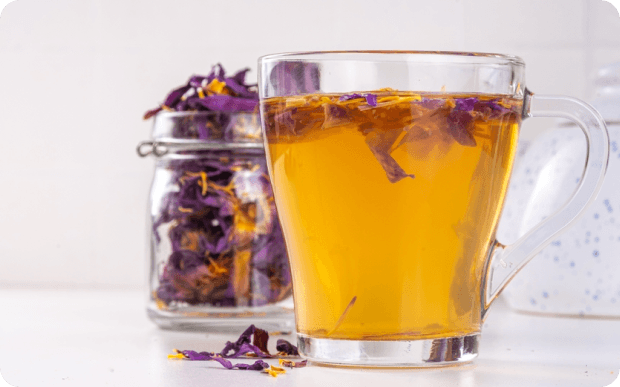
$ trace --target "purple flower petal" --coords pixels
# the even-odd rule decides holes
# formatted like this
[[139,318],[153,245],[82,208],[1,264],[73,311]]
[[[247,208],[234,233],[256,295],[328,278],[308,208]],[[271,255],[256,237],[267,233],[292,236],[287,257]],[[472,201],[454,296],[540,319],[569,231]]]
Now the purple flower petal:
[[251,370],[257,371],[261,371],[266,368],[269,368],[269,364],[264,361],[260,359],[256,361],[252,364],[241,363],[237,363],[233,365],[231,361],[225,358],[213,353],[207,352],[199,352],[188,350],[180,351],[180,353],[184,355],[186,359],[193,361],[215,361],[219,363],[224,367],[228,369]]
[[366,136],[365,142],[381,165],[386,173],[388,179],[391,183],[395,183],[406,177],[414,178],[414,174],[407,174],[391,155],[389,154],[389,150],[396,138],[399,133],[395,131],[387,132],[380,132],[375,130],[369,132]]
[[270,246],[266,245],[254,253],[253,258],[254,264],[259,267],[265,266],[265,265],[269,263],[269,247]]
[[276,348],[278,352],[283,353],[287,355],[294,356],[299,356],[298,348],[297,347],[286,340],[282,339],[278,339],[277,342]]
[[207,76],[207,83],[210,83],[214,79],[218,79],[219,81],[223,81],[226,73],[223,67],[220,63],[219,63],[214,66],[213,66],[211,71]]
[[441,99],[435,98],[429,98],[423,97],[421,102],[420,100],[419,105],[427,109],[434,110],[438,109],[440,107],[446,102]]
[[180,101],[182,96],[190,89],[190,85],[186,85],[178,88],[169,93],[166,99],[165,100],[164,105],[168,107],[173,107],[177,104],[176,103]]
[[196,270],[199,267],[203,265],[203,261],[200,255],[193,251],[183,250],[173,252],[169,258],[168,263],[168,267],[176,274],[181,275],[185,275]]
[[341,125],[345,125],[350,122],[350,118],[348,113],[346,109],[340,106],[333,104],[324,104],[324,116],[323,129],[327,129]]
[[251,68],[246,68],[241,70],[240,70],[231,77],[236,82],[241,85],[247,86],[249,86],[245,84],[245,78],[248,71],[249,73],[250,69]]
[[306,366],[307,364],[307,360],[303,360],[298,362],[295,362],[291,360],[285,359],[281,359],[280,362],[280,364],[286,367],[293,368],[301,368]]
[[455,100],[455,104],[456,104],[455,108],[452,110],[457,111],[462,111],[469,112],[473,110],[475,106],[478,102],[478,98],[474,97],[470,97],[472,98],[459,98]]
[[280,133],[295,132],[296,123],[293,117],[293,115],[297,113],[297,107],[289,110],[285,110],[285,111],[274,115],[273,121],[275,125],[275,130],[276,134]]
[[221,357],[215,356],[208,360],[213,360],[218,362],[223,366],[228,369],[233,369],[234,367],[230,361]]
[[365,96],[365,97],[368,104],[370,106],[376,107],[377,105],[377,95],[370,93]]
[[209,352],[198,352],[190,350],[186,350],[182,351],[179,351],[190,360],[198,361],[211,360],[214,356],[216,354]]
[[505,107],[498,104],[497,100],[494,100],[490,101],[484,101],[485,104],[492,109],[497,112],[501,114],[505,114],[511,112],[511,110]]
[[218,254],[226,250],[227,250],[228,245],[229,243],[227,239],[229,238],[227,238],[223,237],[219,239],[215,247],[213,252],[216,254]]
[[203,76],[195,75],[189,79],[188,83],[191,87],[195,88],[202,87],[204,82],[207,80],[207,77]]
[[469,112],[453,110],[448,116],[447,119],[448,123],[447,130],[451,137],[461,145],[472,147],[477,145],[474,137],[469,131],[470,124],[473,120],[473,118]]
[[233,353],[239,350],[242,344],[249,344],[251,341],[251,337],[255,331],[256,327],[252,324],[240,335],[236,342],[232,343],[233,342],[227,342],[224,348],[221,352],[222,356],[228,357],[231,350]]
[[[258,93],[252,88],[256,85],[249,85],[245,83],[245,77],[249,69],[243,69],[231,77],[226,78],[226,72],[220,63],[212,67],[211,71],[207,76],[195,75],[191,76],[187,84],[175,89],[168,94],[163,105],[174,110],[179,111],[195,110],[202,111],[222,111],[227,112],[254,111],[258,103]],[[202,99],[196,89],[203,87],[215,79],[226,83],[223,94],[209,95],[204,95]],[[161,106],[144,113],[144,120],[153,116],[161,110]],[[205,138],[204,134],[205,128],[197,130],[202,134],[198,138]],[[235,95],[234,96],[228,95],[231,90]]]
[[224,81],[228,87],[238,95],[246,98],[250,98],[254,99],[258,98],[256,91],[249,90],[248,87],[239,83],[233,78],[226,78]]
[[246,343],[242,343],[236,351],[229,355],[226,355],[227,358],[237,358],[244,355],[248,353],[254,353],[257,357],[264,358],[271,358],[272,356],[268,354],[263,352],[260,348],[252,344]]
[[174,108],[177,111],[184,111],[188,110],[189,106],[189,102],[186,100],[182,101],[179,101]]
[[365,98],[360,94],[356,93],[353,93],[351,94],[342,95],[339,99],[341,101],[347,101],[353,99]]
[[252,364],[248,364],[240,363],[235,364],[234,367],[235,368],[242,370],[248,370],[263,371],[261,370],[271,367],[268,363],[264,361],[259,359]]
[[377,95],[372,93],[368,93],[364,95],[357,93],[354,93],[350,94],[343,95],[338,99],[341,101],[346,101],[350,100],[355,99],[365,98],[368,105],[375,107],[377,106]]

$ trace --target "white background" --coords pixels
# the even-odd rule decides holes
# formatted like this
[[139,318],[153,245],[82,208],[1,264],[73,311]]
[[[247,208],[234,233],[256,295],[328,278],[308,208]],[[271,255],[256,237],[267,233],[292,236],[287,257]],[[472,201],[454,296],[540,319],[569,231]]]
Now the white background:
[[[148,138],[151,123],[140,120],[143,112],[159,104],[170,89],[182,84],[194,73],[205,74],[219,61],[231,72],[246,66],[252,67],[251,77],[256,77],[256,60],[259,55],[286,51],[362,49],[445,50],[496,52],[519,55],[526,60],[527,87],[538,93],[565,94],[591,100],[591,77],[598,66],[620,60],[620,18],[614,6],[601,0],[449,0],[417,1],[376,0],[316,1],[104,0],[17,0],[1,11],[0,22],[0,287],[68,287],[141,288],[146,282],[146,203],[154,160],[139,159],[134,151],[137,143]],[[527,121],[523,128],[523,138],[533,138],[552,121]]]

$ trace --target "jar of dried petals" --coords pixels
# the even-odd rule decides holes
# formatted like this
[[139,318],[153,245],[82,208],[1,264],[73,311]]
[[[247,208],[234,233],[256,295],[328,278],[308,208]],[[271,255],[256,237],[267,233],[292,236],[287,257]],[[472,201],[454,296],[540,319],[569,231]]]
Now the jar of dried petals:
[[[229,109],[231,101],[243,99],[231,90],[228,94],[204,92],[212,82],[200,81],[197,87],[191,86],[192,78],[184,90],[178,89],[172,92],[162,107],[146,114],[154,117],[152,141],[143,142],[137,147],[140,156],[155,155],[156,164],[149,202],[150,293],[148,308],[148,316],[162,328],[179,329],[228,330],[254,323],[272,330],[291,330],[293,323],[293,314],[291,276],[285,245],[277,216],[265,160],[265,154],[257,111],[249,106],[249,98],[244,98],[247,110]],[[208,100],[210,96],[227,98],[211,98],[209,109],[173,109],[169,105],[190,101],[186,106],[191,107]],[[211,75],[220,91],[234,82],[234,78],[219,77],[215,68]]]

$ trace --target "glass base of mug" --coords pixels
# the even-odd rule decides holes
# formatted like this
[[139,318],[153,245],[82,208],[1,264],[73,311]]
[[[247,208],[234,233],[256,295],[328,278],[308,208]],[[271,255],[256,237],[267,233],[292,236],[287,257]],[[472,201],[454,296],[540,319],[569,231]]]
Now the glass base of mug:
[[402,341],[369,341],[314,338],[298,333],[298,348],[301,355],[310,361],[329,365],[367,367],[432,367],[447,366],[471,362],[477,357],[478,353],[479,334],[443,338]]
[[239,334],[252,324],[269,332],[289,333],[294,331],[294,316],[293,309],[276,305],[270,305],[259,307],[236,308],[188,306],[175,308],[174,310],[165,310],[159,309],[154,305],[149,305],[147,312],[149,318],[162,329],[186,331],[192,331]]

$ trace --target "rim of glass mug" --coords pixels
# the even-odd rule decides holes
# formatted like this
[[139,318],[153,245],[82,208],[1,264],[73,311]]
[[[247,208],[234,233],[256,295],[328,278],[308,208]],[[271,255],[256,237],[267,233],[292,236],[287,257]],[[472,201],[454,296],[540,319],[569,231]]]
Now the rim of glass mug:
[[[289,90],[273,87],[273,82],[259,83],[259,98],[305,94],[309,94],[318,89],[323,93],[347,93],[356,90],[376,90],[388,87],[399,90],[456,93],[477,93],[510,96],[521,99],[525,94],[524,60],[517,56],[491,53],[477,53],[442,51],[310,51],[273,54],[263,56],[258,59],[258,80],[263,79],[262,74],[267,73],[273,76],[272,71],[276,65],[285,67],[281,63],[290,63],[289,67],[284,70],[290,73],[297,71],[294,67],[300,63],[315,63],[317,68],[321,68],[321,84],[307,90]],[[360,79],[358,74],[371,71],[369,67],[359,69],[361,64],[378,66],[377,71],[372,71],[373,76]],[[415,75],[409,70],[415,65]],[[356,63],[356,70],[350,65]],[[476,78],[475,82],[468,81]]]
[[[525,64],[524,60],[517,56],[505,54],[476,52],[444,51],[408,50],[334,50],[332,51],[320,51],[290,52],[271,54],[260,56],[257,61],[262,61],[288,59],[301,59],[306,60],[311,59],[316,56],[317,59],[325,60],[321,57],[327,54],[333,54],[350,56],[352,58],[358,55],[377,54],[390,54],[391,58],[388,60],[402,60],[404,56],[416,55],[419,59],[426,55],[427,62],[438,62],[438,60],[432,59],[442,56],[453,58],[468,58],[462,59],[463,63],[498,63],[509,63],[524,66]],[[364,61],[372,61],[371,59],[361,58]],[[425,60],[421,59],[418,61],[422,62]],[[383,56],[385,59],[389,56]]]

